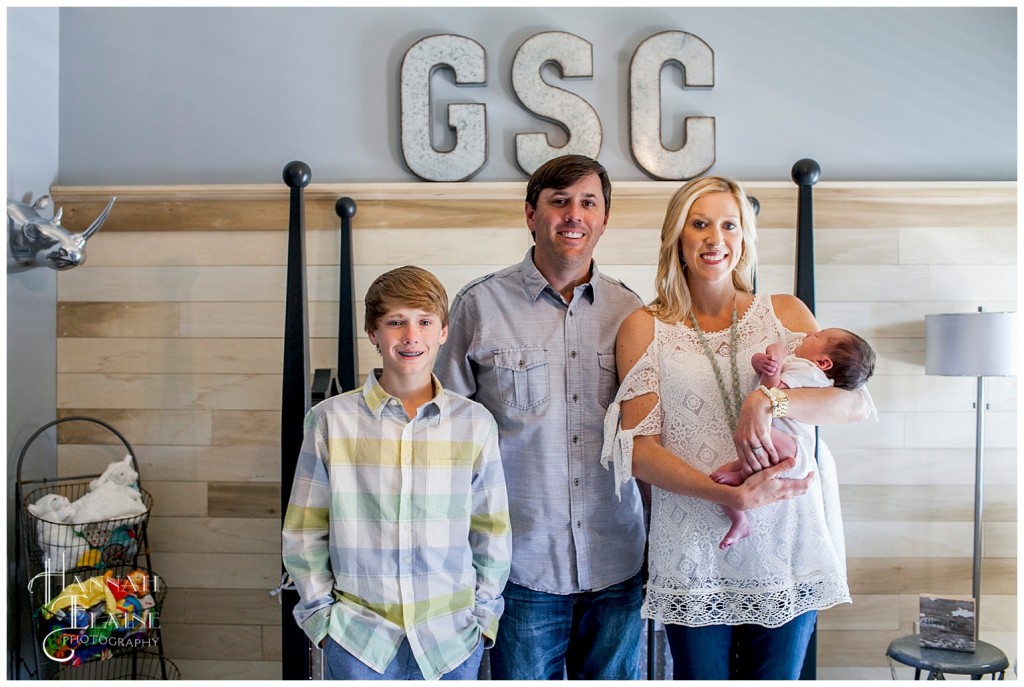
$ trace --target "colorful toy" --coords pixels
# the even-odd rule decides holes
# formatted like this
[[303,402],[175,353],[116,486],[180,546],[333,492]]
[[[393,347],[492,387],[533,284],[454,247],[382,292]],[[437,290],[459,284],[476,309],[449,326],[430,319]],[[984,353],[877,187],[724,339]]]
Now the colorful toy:
[[43,619],[41,627],[44,651],[51,659],[74,666],[92,660],[110,658],[122,648],[128,649],[153,642],[152,636],[156,623],[156,601],[151,593],[155,579],[144,570],[138,569],[116,576],[109,570],[102,575],[79,581],[67,586],[52,602],[38,610]]
[[89,608],[102,603],[107,613],[115,613],[117,605],[116,600],[107,583],[108,578],[113,578],[113,571],[107,570],[103,575],[92,577],[85,580],[77,581],[65,587],[59,595],[41,608],[43,617],[49,619],[64,609],[69,607],[82,608]]

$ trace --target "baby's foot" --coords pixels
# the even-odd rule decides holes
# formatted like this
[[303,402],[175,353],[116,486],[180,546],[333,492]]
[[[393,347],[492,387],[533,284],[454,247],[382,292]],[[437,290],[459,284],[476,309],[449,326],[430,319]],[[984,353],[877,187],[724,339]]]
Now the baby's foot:
[[743,478],[741,473],[733,471],[716,471],[710,474],[710,478],[717,483],[726,485],[737,486],[743,483]]
[[737,522],[734,522],[720,544],[720,549],[725,549],[747,537],[751,534],[751,528],[748,520],[745,518]]

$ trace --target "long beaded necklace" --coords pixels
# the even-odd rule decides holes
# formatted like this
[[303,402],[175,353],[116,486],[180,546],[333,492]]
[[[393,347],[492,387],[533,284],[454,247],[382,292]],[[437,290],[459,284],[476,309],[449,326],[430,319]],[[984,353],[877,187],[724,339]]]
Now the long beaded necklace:
[[689,312],[689,319],[708,359],[711,363],[723,402],[730,427],[735,428],[741,405],[740,385],[737,364],[738,328],[738,317],[735,299],[734,300],[730,328],[730,358],[732,389],[732,398],[727,390],[720,366],[693,312]]

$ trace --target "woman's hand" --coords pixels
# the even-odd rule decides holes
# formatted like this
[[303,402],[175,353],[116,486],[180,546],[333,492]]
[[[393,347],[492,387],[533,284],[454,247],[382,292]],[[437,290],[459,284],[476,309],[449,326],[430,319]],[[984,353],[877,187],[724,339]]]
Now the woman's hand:
[[734,435],[734,442],[738,457],[748,465],[752,471],[757,472],[765,468],[778,463],[780,459],[771,440],[771,402],[761,391],[755,389],[746,398],[741,408]]
[[802,495],[807,491],[814,476],[815,472],[810,472],[806,477],[799,479],[780,477],[781,474],[795,466],[795,458],[786,458],[775,465],[767,468],[749,477],[744,484],[734,488],[736,492],[736,503],[732,506],[739,510],[747,510]]

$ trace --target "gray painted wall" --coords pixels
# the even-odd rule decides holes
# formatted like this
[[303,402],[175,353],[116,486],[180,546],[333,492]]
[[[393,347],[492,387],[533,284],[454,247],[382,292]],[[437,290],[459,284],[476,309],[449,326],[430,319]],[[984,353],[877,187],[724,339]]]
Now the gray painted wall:
[[[56,179],[58,162],[59,13],[57,9],[11,8],[7,10],[8,113],[7,118],[7,198],[24,201],[46,193]],[[14,487],[17,459],[27,440],[35,430],[56,417],[56,273],[43,267],[24,272],[8,273],[6,282],[7,352],[7,447],[8,461],[7,504],[8,580],[13,580],[14,544],[13,528],[15,515]],[[25,461],[25,477],[53,476],[56,459],[54,434],[50,432],[33,442]],[[8,613],[8,637],[13,637],[12,614]],[[8,660],[8,677],[16,676],[14,665]],[[20,592],[20,586],[12,583],[8,588],[10,594]]]
[[520,107],[510,86],[511,61],[524,40],[544,30],[568,31],[593,43],[595,77],[590,80],[561,81],[553,68],[546,72],[548,81],[581,95],[598,111],[605,140],[600,156],[616,181],[647,179],[630,156],[627,111],[629,60],[640,41],[665,29],[695,33],[715,50],[715,88],[683,91],[677,70],[664,70],[666,146],[681,145],[682,115],[717,117],[717,162],[711,171],[753,180],[787,180],[792,163],[805,156],[819,160],[826,180],[1016,180],[1016,8],[519,8],[162,8],[61,8],[61,122],[59,182],[68,184],[278,183],[282,167],[293,158],[309,162],[316,182],[416,180],[403,164],[399,144],[398,68],[404,52],[420,37],[451,32],[478,40],[487,53],[487,86],[457,89],[444,69],[432,79],[439,117],[448,102],[479,102],[487,104],[489,160],[475,181],[523,180],[514,160],[513,134],[546,131],[561,145],[563,133]]

